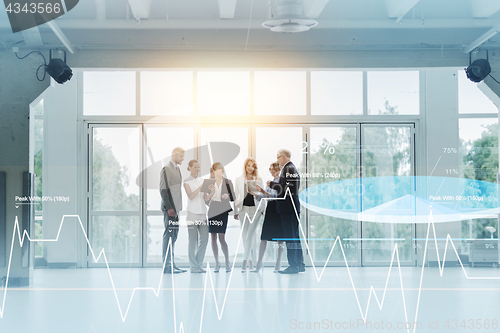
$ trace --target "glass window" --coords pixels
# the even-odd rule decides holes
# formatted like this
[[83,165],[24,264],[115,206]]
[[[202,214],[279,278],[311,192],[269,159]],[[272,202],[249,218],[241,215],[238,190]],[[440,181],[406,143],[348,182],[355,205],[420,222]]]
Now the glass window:
[[279,149],[288,149],[291,153],[291,160],[300,172],[306,172],[305,165],[305,150],[307,143],[302,140],[302,127],[256,127],[256,158],[262,178],[270,180],[271,176],[268,170],[271,163],[277,161],[277,153]]
[[419,114],[419,71],[371,71],[367,73],[367,86],[368,114],[373,115],[388,115],[392,114],[405,115],[414,115]]
[[192,115],[193,111],[193,73],[189,71],[153,72],[141,72],[141,77],[140,81],[141,85],[141,115]]
[[245,71],[221,71],[217,72],[207,71],[197,72],[197,103],[199,115],[250,115],[250,100],[249,77],[249,72]]
[[[236,144],[239,148],[239,154],[232,154],[234,150],[230,147],[223,149],[223,146],[210,145],[210,150],[211,156],[205,156],[208,150],[202,148],[200,151],[200,161],[206,164],[206,161],[217,162],[221,162],[225,168],[226,177],[233,181],[243,173],[243,164],[246,158],[250,156],[248,149],[248,127],[204,127],[201,129],[202,139],[202,145],[214,142],[226,142]],[[204,169],[204,165],[201,165],[202,169]]]
[[[361,145],[363,178],[373,177],[369,180],[364,181],[362,189],[362,208],[364,212],[382,206],[386,203],[398,198],[411,194],[411,182],[410,177],[412,168],[411,163],[411,129],[407,126],[374,126],[366,125],[362,127]],[[411,224],[364,222],[362,228],[363,264],[377,264],[381,262],[389,262],[396,242],[398,246],[400,261],[410,261],[412,257],[412,232]]]
[[[95,255],[97,256],[103,248],[109,263],[138,263],[140,257],[141,232],[139,216],[93,216],[91,222],[92,223],[91,230],[92,230],[90,242]],[[92,258],[90,263],[94,263]]]
[[140,202],[139,197],[139,187],[135,181],[140,172],[140,129],[137,127],[110,127],[106,128],[93,128],[93,135],[92,197],[92,206],[93,210],[104,211],[119,210],[138,211]]
[[41,98],[40,102],[35,105],[33,109],[34,109],[34,114],[37,115],[43,115],[44,111],[44,100],[42,99]]
[[136,72],[131,71],[113,72],[101,71],[99,72],[83,72],[83,114],[92,116],[99,115],[136,115]]
[[[34,162],[35,184],[35,192],[37,197],[42,197],[42,182],[43,160],[43,133],[44,121],[40,119],[34,119],[34,139],[35,143],[34,152]],[[35,205],[35,211],[42,211],[42,201],[37,201]]]
[[496,183],[496,175],[498,171],[498,118],[469,119],[459,119],[460,154],[461,164],[461,176],[465,178],[480,180]]
[[[317,202],[319,198],[327,196],[330,203],[343,210],[351,210],[356,211],[359,204],[359,196],[353,191],[348,190],[339,195],[318,190],[313,186],[324,185],[340,180],[357,178],[357,155],[359,151],[356,144],[357,134],[357,127],[310,127],[309,172],[320,176],[310,177],[308,186],[310,190],[308,202]],[[326,261],[335,242],[335,238],[339,235],[348,261],[358,261],[358,241],[356,240],[358,231],[358,223],[350,220],[318,214],[310,211],[310,226],[309,242],[314,261]],[[344,261],[342,252],[335,249],[329,261]]]
[[311,111],[312,115],[359,115],[363,114],[363,73],[359,71],[314,71],[311,74]]
[[[459,119],[459,125],[460,147],[460,174],[462,178],[473,179],[487,182],[496,183],[498,168],[499,149],[498,146],[498,122],[497,118],[485,118],[481,119]],[[465,220],[461,222],[462,239],[479,239],[490,238],[491,234],[485,227],[491,226],[497,229],[493,237],[498,238],[498,220],[496,216],[489,218],[480,218],[472,220]],[[471,243],[463,241],[462,246],[464,252],[469,252]]]
[[254,98],[255,102],[254,107],[255,111],[255,115],[306,115],[306,72],[302,71],[295,71],[291,72],[281,71],[259,71],[254,73]]
[[498,113],[498,109],[490,99],[478,88],[477,84],[473,82],[468,79],[464,70],[458,70],[458,81],[459,103],[459,113]]
[[[34,162],[35,184],[35,193],[36,197],[43,197],[42,184],[43,176],[42,178],[43,164],[43,120],[39,119],[34,119],[34,139],[35,143],[34,154]],[[39,239],[43,238],[43,211],[42,201],[37,201],[35,205],[35,238]],[[35,242],[35,256],[39,257],[43,256],[43,243],[39,242]],[[43,112],[43,100],[36,105],[38,106],[42,105],[42,114]]]

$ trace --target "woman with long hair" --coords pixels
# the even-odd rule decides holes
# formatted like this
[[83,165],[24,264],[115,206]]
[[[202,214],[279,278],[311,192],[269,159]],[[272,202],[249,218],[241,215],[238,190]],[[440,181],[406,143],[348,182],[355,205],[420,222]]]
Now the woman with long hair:
[[224,168],[221,163],[217,162],[212,165],[211,170],[210,178],[215,179],[215,183],[208,186],[210,193],[205,193],[204,198],[205,202],[209,207],[208,214],[209,228],[209,232],[211,235],[211,243],[215,261],[215,273],[219,273],[220,265],[218,255],[218,250],[217,239],[218,237],[225,259],[226,273],[231,271],[229,259],[228,247],[225,238],[225,233],[227,228],[228,218],[228,213],[233,210],[230,204],[230,201],[234,201],[234,191],[232,182],[223,176],[224,172]]
[[[279,213],[277,212],[275,200],[265,200],[268,201],[261,233],[261,241],[259,251],[259,257],[255,269],[251,272],[259,272],[263,265],[262,263],[268,241],[276,241],[276,239],[284,238],[284,233]],[[268,186],[264,189],[258,185],[257,190],[260,192],[258,196],[261,198],[277,198],[277,192]],[[281,262],[281,258],[284,246],[284,241],[277,241],[278,246],[277,257],[274,272],[278,272],[280,270]],[[278,163],[274,162],[270,166],[269,170],[274,180],[278,180],[281,169]]]
[[200,169],[200,165],[198,161],[194,159],[188,162],[188,172],[189,170],[191,175],[184,180],[184,188],[188,197],[187,212],[188,240],[188,254],[190,265],[191,273],[203,273],[207,272],[203,268],[203,263],[208,242],[208,233],[207,210],[201,190],[203,182],[202,178],[198,176]]
[[[244,250],[244,256],[242,264],[242,273],[246,272],[247,262],[253,271],[255,259],[255,253],[254,249],[256,240],[256,230],[265,210],[265,202],[260,203],[260,197],[252,195],[252,189],[256,192],[257,186],[263,187],[263,180],[259,177],[257,164],[254,158],[248,157],[244,163],[243,174],[235,180],[235,186],[236,197],[235,202],[235,219],[239,219],[242,229],[241,234]],[[245,218],[247,214],[249,218]]]

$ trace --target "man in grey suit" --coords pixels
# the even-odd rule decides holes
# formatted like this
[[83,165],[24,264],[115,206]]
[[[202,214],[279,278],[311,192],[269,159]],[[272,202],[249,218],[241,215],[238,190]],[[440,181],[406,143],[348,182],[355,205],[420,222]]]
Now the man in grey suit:
[[[179,166],[184,159],[185,152],[183,148],[178,147],[173,149],[172,153],[171,160],[167,165],[162,168],[160,175],[161,209],[164,215],[164,223],[165,229],[163,235],[163,239],[162,258],[165,263],[164,273],[171,274],[186,272],[186,270],[179,268],[170,260],[174,258],[174,247],[179,231],[179,214],[182,209],[182,196],[181,192],[182,178]],[[171,249],[167,252],[169,241],[171,239]]]

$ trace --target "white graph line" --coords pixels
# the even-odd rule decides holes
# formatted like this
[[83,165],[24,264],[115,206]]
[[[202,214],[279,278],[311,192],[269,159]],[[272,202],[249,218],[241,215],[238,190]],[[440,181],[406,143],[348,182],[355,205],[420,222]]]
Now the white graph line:
[[[16,216],[12,238],[10,255],[9,260],[2,304],[2,308],[0,310],[0,318],[3,318],[8,287],[14,244],[17,232],[20,247],[22,247],[26,238],[31,242],[58,242],[62,228],[66,218],[71,217],[77,218],[81,227],[82,231],[84,235],[94,262],[98,262],[102,255],[102,257],[106,266],[114,294],[118,307],[122,321],[124,322],[128,314],[134,295],[137,290],[152,290],[157,298],[158,298],[163,279],[163,269],[164,271],[167,257],[163,263],[162,272],[157,289],[150,287],[137,287],[133,289],[132,294],[125,312],[124,314],[120,304],[117,292],[104,249],[102,249],[97,257],[96,257],[86,233],[82,221],[78,215],[63,215],[56,238],[52,239],[36,239],[32,240],[25,229],[21,236],[21,233],[17,216]],[[175,292],[174,294],[174,319],[175,317]],[[172,289],[174,289],[174,280],[172,274]],[[167,249],[172,247],[170,239]],[[171,270],[173,267],[173,260],[171,260]],[[173,324],[176,326],[175,319]]]
[[[166,263],[166,258],[164,260],[158,288],[146,287],[134,287],[125,312],[122,310],[104,249],[96,257],[86,233],[82,221],[78,215],[63,215],[56,238],[52,239],[31,239],[26,230],[21,234],[17,216],[15,221],[11,245],[11,249],[2,304],[0,311],[0,318],[3,318],[5,307],[14,243],[17,234],[21,248],[26,238],[31,242],[58,242],[65,219],[73,217],[78,219],[93,259],[96,263],[102,257],[105,263],[122,322],[125,322],[136,291],[141,290],[151,290],[158,298],[163,280],[163,273]],[[398,249],[396,242],[393,251],[385,286],[382,295],[382,300],[380,301],[372,284],[364,313],[361,305],[340,238],[338,235],[319,276],[308,244],[304,242],[308,252],[317,281],[320,281],[336,245],[339,244],[362,320],[366,322],[372,294],[381,310],[382,310],[388,288],[388,283],[394,261],[397,261],[405,319],[408,323],[408,317]],[[443,276],[447,250],[449,242],[454,250],[466,279],[485,280],[499,280],[500,277],[469,277],[465,269],[450,235],[447,235],[443,260],[440,260],[434,223],[431,210],[424,249],[423,264],[426,260],[430,228],[432,224],[437,258],[440,276]],[[217,301],[214,284],[209,263],[207,263],[207,275],[205,280],[199,332],[202,333],[204,311],[208,279],[210,279],[218,320],[221,320],[223,315],[238,251],[242,237],[242,232],[240,232],[238,243],[222,306],[220,310]],[[417,322],[420,302],[425,263],[422,267],[414,322]],[[172,275],[173,309],[175,333],[177,331],[174,274]],[[254,223],[261,201],[252,219],[246,212],[241,230],[246,222]],[[299,223],[299,227],[303,237],[306,238],[295,204],[292,199],[292,204]],[[272,200],[286,200],[291,194],[288,188],[284,197]],[[179,332],[184,333],[183,321],[179,323]],[[172,245],[169,239],[167,251]],[[171,269],[173,269],[173,260],[171,260]],[[416,331],[416,324],[412,332]],[[265,198],[262,200],[271,200]]]

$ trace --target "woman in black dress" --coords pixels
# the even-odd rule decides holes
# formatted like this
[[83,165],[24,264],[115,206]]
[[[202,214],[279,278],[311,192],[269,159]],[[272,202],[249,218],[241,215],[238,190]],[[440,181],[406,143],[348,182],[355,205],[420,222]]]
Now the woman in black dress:
[[[267,204],[261,235],[261,241],[259,251],[259,257],[255,269],[251,272],[259,272],[263,265],[262,262],[268,241],[276,241],[276,238],[284,238],[284,233],[280,217],[276,208],[276,200],[269,200]],[[268,187],[265,190],[258,186],[256,187],[261,193],[258,195],[262,198],[277,198],[277,192]],[[278,241],[278,252],[274,272],[280,271],[281,259],[284,245],[284,241]],[[275,181],[279,178],[281,169],[278,163],[274,162],[270,166],[269,170]]]
[[224,169],[221,163],[217,162],[212,165],[211,170],[210,178],[215,179],[215,183],[209,186],[210,193],[205,193],[204,198],[205,201],[209,207],[208,214],[209,228],[209,232],[211,235],[211,243],[215,261],[215,273],[219,273],[220,265],[218,255],[217,234],[218,236],[222,251],[225,257],[226,268],[226,272],[230,272],[231,270],[229,259],[228,247],[225,240],[225,236],[228,220],[228,213],[233,210],[230,204],[230,201],[234,201],[234,192],[233,185],[231,181],[223,177]]

